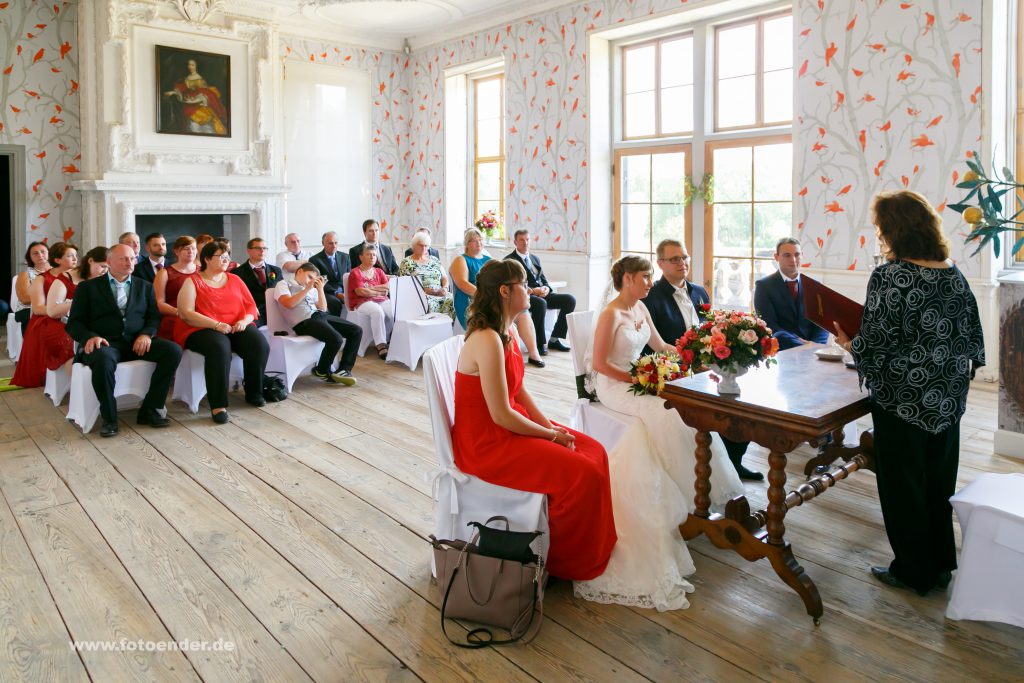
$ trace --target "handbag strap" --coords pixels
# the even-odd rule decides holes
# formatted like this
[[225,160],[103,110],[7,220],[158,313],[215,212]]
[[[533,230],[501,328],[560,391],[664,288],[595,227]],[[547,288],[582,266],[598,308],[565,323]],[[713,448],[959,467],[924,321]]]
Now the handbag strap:
[[[465,552],[464,548],[459,560],[454,568],[445,591],[440,614],[442,631],[448,641],[452,644],[462,648],[471,649],[478,649],[491,645],[497,646],[511,644],[521,640],[525,643],[529,643],[539,632],[543,619],[543,602],[540,596],[540,583],[543,570],[542,566],[538,564],[535,571],[532,600],[530,611],[530,619],[522,633],[509,639],[501,640],[494,640],[492,631],[484,627],[480,627],[470,630],[466,635],[466,644],[456,641],[446,632],[446,609],[450,593],[461,564],[461,559]],[[536,628],[533,628],[536,616],[539,612],[540,618],[536,620]],[[480,637],[486,633],[486,641]],[[517,624],[513,624],[514,631]]]

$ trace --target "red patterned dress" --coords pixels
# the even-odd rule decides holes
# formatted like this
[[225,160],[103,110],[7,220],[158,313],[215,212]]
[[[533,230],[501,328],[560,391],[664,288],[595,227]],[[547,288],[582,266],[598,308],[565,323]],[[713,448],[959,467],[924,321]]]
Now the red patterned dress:
[[[550,573],[563,579],[582,580],[593,578],[603,573],[617,539],[613,517],[607,456],[603,447],[594,439],[575,431],[575,451],[545,439],[516,434],[494,423],[490,415],[482,390],[480,377],[457,372],[455,380],[455,417],[452,435],[455,461],[460,470],[491,483],[519,490],[542,493],[548,496],[550,547],[547,566]],[[511,408],[529,419],[528,411],[516,399],[522,385],[525,366],[517,344],[512,342],[505,350],[505,372]]]

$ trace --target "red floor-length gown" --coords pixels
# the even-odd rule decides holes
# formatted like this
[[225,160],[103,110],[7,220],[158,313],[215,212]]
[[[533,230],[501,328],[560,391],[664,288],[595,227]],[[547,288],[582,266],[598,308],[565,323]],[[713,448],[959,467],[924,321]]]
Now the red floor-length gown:
[[[452,434],[455,461],[460,470],[490,483],[520,490],[548,494],[550,545],[547,567],[551,574],[565,579],[584,580],[597,577],[604,571],[616,541],[613,517],[607,454],[599,442],[574,430],[575,451],[541,438],[518,435],[494,423],[490,416],[482,391],[480,377],[457,372],[455,382],[455,420]],[[516,401],[524,375],[524,363],[517,344],[513,341],[505,351],[505,374],[512,408],[529,419],[528,411]]]
[[[26,388],[44,386],[47,366],[53,364],[52,370],[58,367],[71,357],[72,342],[65,332],[63,323],[46,315],[32,314],[25,332],[22,350],[16,365],[15,372],[10,384]],[[51,286],[59,278],[46,271],[42,275],[43,279],[44,299],[48,294]],[[64,273],[59,276],[68,291],[67,297],[72,298],[75,286],[68,274]],[[57,348],[50,348],[51,344],[56,344]]]

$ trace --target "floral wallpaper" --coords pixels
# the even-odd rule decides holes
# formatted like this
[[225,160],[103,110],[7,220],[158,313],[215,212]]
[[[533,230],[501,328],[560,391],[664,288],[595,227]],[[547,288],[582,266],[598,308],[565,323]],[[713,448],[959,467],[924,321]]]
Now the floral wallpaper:
[[77,3],[35,0],[0,0],[0,140],[0,144],[25,145],[26,173],[26,228],[28,240],[46,240],[50,242],[73,239],[81,224],[81,202],[77,192],[72,191],[70,185],[80,163],[80,135],[78,94]]
[[982,65],[982,0],[933,0],[929,2],[832,2],[817,0],[799,2],[797,16],[797,119],[794,123],[797,198],[794,207],[794,218],[807,260],[817,267],[856,270],[869,269],[877,246],[870,218],[870,200],[878,191],[907,188],[921,193],[942,212],[945,229],[960,267],[970,275],[979,275],[981,260],[966,258],[972,248],[964,245],[965,226],[957,212],[940,210],[964,194],[955,187],[972,151],[981,151]]

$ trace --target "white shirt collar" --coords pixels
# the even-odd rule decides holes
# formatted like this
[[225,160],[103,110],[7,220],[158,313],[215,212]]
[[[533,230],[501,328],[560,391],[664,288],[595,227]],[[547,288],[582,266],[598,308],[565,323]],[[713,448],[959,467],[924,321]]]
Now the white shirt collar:
[[165,257],[160,257],[157,259],[155,259],[151,256],[148,258],[153,266],[159,265],[163,265],[165,261]]
[[800,274],[798,271],[796,278],[789,278],[786,276],[780,271],[779,270],[780,275],[782,278],[784,282],[799,282]]
[[529,258],[529,252],[525,253],[521,252],[517,249],[516,252],[519,257],[524,260],[528,260]]
[[677,294],[681,292],[685,293],[688,297],[689,293],[689,289],[688,282],[684,280],[681,286],[677,286],[666,280],[673,288],[675,293]]
[[265,260],[255,263],[250,260],[249,263],[250,267],[254,269],[257,268],[261,268],[265,267]]

